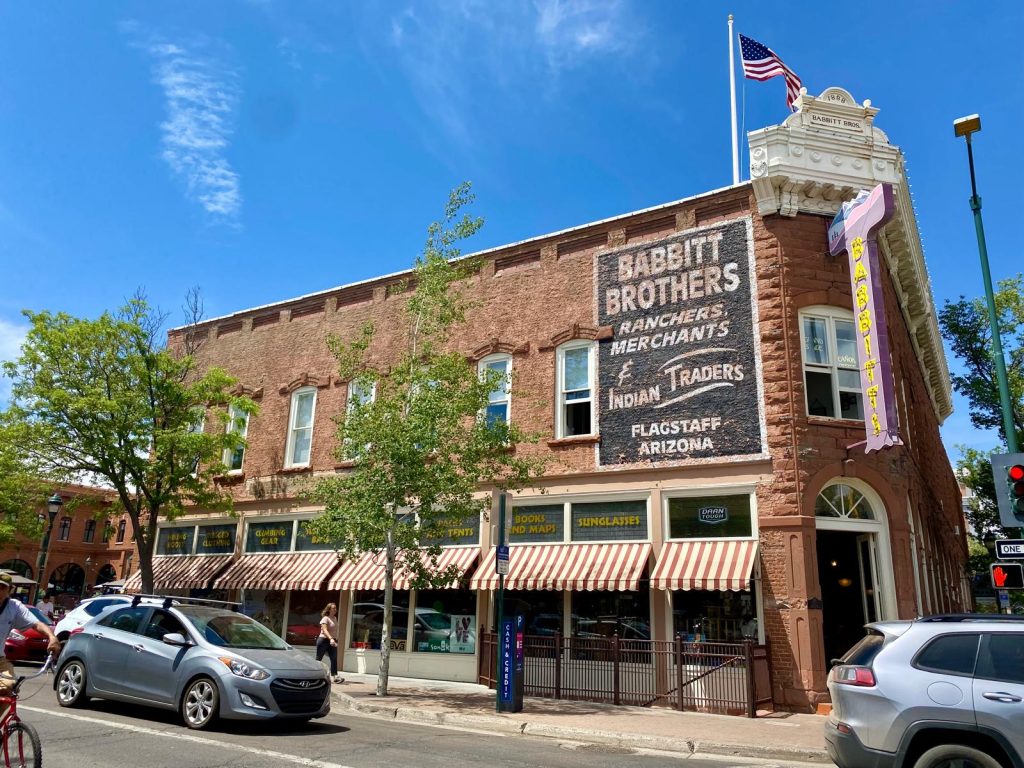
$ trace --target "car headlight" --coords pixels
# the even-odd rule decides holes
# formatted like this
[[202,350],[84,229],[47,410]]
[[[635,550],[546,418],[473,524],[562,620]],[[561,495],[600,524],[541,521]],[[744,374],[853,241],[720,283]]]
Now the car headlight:
[[270,676],[267,671],[236,658],[228,657],[218,657],[220,661],[228,667],[233,674],[245,678],[255,680],[262,680],[266,679]]
[[9,638],[11,639],[20,641],[25,639],[24,635],[15,629],[12,629],[9,634]]

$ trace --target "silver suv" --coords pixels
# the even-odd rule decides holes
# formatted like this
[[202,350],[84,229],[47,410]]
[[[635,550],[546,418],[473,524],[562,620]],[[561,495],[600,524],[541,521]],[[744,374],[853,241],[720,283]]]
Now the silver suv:
[[912,621],[879,622],[867,625],[867,635],[833,666],[827,681],[833,708],[824,731],[829,755],[840,768],[1024,768],[1024,617],[976,614],[934,616]]
[[159,596],[136,596],[129,604],[104,611],[82,627],[73,630],[59,658],[54,685],[61,707],[81,706],[92,696],[179,711],[188,728],[205,728],[218,718],[257,720],[279,718],[305,720],[326,716],[330,707],[330,681],[323,666],[309,654],[292,648],[262,624],[215,601]]

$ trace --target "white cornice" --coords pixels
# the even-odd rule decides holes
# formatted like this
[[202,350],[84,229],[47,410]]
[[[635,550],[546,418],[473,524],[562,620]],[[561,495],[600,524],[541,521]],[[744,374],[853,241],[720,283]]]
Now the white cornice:
[[896,198],[896,215],[886,226],[882,237],[883,250],[935,413],[940,423],[952,412],[952,388],[902,153],[873,122],[878,110],[867,100],[860,106],[847,91],[833,86],[815,98],[803,90],[796,102],[797,110],[781,124],[748,133],[750,153],[750,176],[760,215],[794,216],[799,212],[831,216],[837,212],[841,203],[884,181],[893,184]]

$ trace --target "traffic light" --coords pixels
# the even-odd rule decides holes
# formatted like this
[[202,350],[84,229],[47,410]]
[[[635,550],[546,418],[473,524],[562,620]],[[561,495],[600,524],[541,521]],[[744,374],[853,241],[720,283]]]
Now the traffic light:
[[1024,464],[1013,464],[1007,468],[1007,476],[1006,474],[1007,488],[1011,509],[1017,518],[1024,514]]
[[993,589],[1020,589],[1024,588],[1024,567],[1019,563],[993,563],[990,568]]
[[992,454],[991,459],[1001,524],[1005,527],[1024,527],[1024,453],[1014,453],[1012,454]]

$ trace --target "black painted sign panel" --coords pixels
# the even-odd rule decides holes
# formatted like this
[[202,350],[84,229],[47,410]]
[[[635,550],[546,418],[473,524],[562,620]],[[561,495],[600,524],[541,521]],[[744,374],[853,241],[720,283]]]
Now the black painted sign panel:
[[753,244],[749,220],[740,219],[597,255],[598,323],[613,328],[613,338],[599,345],[600,464],[605,465],[638,464],[763,454],[762,421],[759,409],[757,350],[758,341],[752,292]]
[[228,524],[205,526],[200,526],[195,550],[197,554],[229,554],[234,553],[236,524]]
[[293,524],[292,520],[283,521],[250,523],[247,528],[245,551],[250,553],[269,552],[285,552],[290,550]]
[[424,546],[438,545],[443,546],[466,545],[479,545],[480,525],[480,515],[474,515],[464,520],[454,519],[440,519],[434,522],[429,531],[425,531],[422,540]]
[[559,542],[564,541],[564,504],[555,504],[551,505],[531,505],[512,508],[512,518],[509,530],[509,542],[516,543]]
[[185,527],[161,528],[158,533],[156,550],[155,555],[176,555],[191,554],[195,530],[194,526]]
[[628,501],[600,502],[571,503],[571,538],[573,542],[634,540],[648,540],[647,517],[647,502],[643,500],[632,500]]
[[296,536],[295,551],[323,551],[332,549],[331,542],[327,539],[323,537],[313,535],[309,529],[312,520],[301,520],[298,524],[298,530]]

